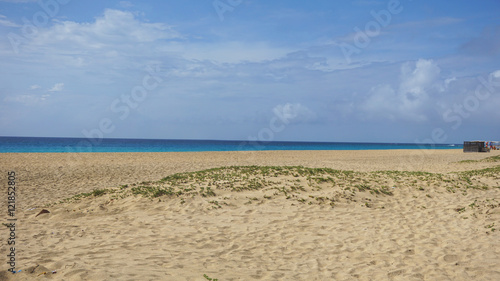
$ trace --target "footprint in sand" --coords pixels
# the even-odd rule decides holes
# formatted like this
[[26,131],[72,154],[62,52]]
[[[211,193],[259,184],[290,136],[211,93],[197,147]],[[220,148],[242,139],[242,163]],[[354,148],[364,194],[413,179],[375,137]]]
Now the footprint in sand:
[[403,269],[399,269],[401,270],[396,270],[388,273],[388,277],[391,278],[398,276],[404,273],[406,271]]
[[456,255],[446,255],[443,257],[444,261],[452,263],[450,262],[456,262],[458,260],[458,256]]

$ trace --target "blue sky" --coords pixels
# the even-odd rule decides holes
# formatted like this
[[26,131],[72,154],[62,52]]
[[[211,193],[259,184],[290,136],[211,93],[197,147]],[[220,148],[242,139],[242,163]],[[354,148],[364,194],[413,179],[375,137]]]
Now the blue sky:
[[496,0],[475,1],[375,0],[339,1],[175,0],[152,1],[0,0],[0,135],[55,137],[195,139],[319,141],[460,143],[472,139],[500,140],[500,2]]

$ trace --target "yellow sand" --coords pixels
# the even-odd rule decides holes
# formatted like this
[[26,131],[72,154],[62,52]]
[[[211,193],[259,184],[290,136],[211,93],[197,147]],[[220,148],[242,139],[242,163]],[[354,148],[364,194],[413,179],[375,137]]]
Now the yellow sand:
[[[471,176],[473,183],[488,189],[451,189],[458,176],[453,172],[475,170],[499,166],[500,162],[481,161],[458,163],[463,160],[480,160],[500,153],[464,153],[460,150],[392,150],[387,151],[281,151],[257,152],[145,153],[41,154],[0,154],[1,183],[5,187],[8,171],[15,171],[17,177],[16,270],[23,270],[14,276],[7,273],[8,230],[1,226],[1,280],[153,280],[207,280],[204,275],[221,280],[500,280],[500,187],[500,175]],[[268,176],[267,188],[237,192],[220,189],[215,197],[191,196],[186,197],[166,196],[152,199],[141,196],[108,194],[98,197],[92,196],[51,205],[80,193],[104,188],[127,192],[142,182],[156,181],[171,174],[225,166],[245,166],[249,165],[321,167],[359,172],[355,178],[337,179],[332,183],[308,183],[307,176],[289,175]],[[444,174],[440,180],[406,176],[387,177],[373,172],[382,170],[421,171]],[[277,192],[282,187],[291,187],[294,181],[304,189],[288,194]],[[388,187],[392,195],[381,194],[373,190],[382,186]],[[6,215],[7,200],[5,191],[0,210]],[[373,192],[356,190],[352,186],[371,186]],[[42,209],[48,209],[50,213],[36,216]],[[201,183],[187,182],[185,186]]]

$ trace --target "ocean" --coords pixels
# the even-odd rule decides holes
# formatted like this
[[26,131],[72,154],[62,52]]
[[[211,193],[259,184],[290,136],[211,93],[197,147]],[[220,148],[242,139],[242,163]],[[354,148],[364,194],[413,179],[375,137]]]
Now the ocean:
[[462,144],[426,144],[404,143],[357,143],[335,142],[286,142],[282,141],[264,142],[234,141],[208,140],[167,140],[145,139],[102,139],[98,140],[94,139],[90,140],[85,138],[52,138],[30,137],[0,137],[0,153],[54,153],[77,152],[185,152],[208,151],[244,151],[285,150],[371,150],[394,149],[462,149]]

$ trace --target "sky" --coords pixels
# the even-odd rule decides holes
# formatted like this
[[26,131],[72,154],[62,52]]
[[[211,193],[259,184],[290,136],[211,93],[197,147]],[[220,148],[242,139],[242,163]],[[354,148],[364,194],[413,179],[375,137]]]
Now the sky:
[[500,1],[366,0],[341,1],[321,0],[302,1],[296,0],[145,0],[141,1],[17,0],[0,0],[0,136],[108,138],[193,139],[279,141],[460,143],[466,140],[500,140]]

